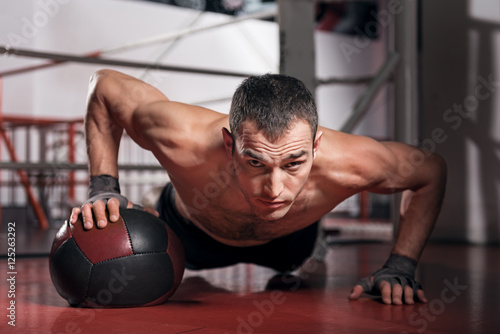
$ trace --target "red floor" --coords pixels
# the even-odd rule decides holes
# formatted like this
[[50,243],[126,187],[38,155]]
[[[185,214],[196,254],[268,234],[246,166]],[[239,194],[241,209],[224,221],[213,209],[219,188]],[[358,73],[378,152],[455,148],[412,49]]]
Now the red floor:
[[[9,285],[4,275],[9,272],[5,258],[0,263],[2,277],[0,289],[1,314],[0,333],[230,333],[477,333],[500,333],[500,293],[500,248],[456,245],[428,245],[417,274],[425,288],[430,303],[398,306],[383,305],[376,299],[367,297],[357,301],[349,301],[347,297],[352,285],[362,276],[371,272],[383,263],[390,248],[388,244],[373,244],[342,245],[330,247],[325,264],[321,266],[310,264],[301,275],[305,279],[301,282],[294,278],[289,278],[289,288],[283,286],[281,276],[272,280],[274,272],[264,268],[248,265],[240,265],[229,268],[198,272],[187,271],[179,289],[168,303],[153,307],[122,309],[91,309],[71,308],[56,292],[50,280],[46,258],[16,259],[15,298],[9,298]],[[8,302],[15,300],[15,327],[8,325]]]

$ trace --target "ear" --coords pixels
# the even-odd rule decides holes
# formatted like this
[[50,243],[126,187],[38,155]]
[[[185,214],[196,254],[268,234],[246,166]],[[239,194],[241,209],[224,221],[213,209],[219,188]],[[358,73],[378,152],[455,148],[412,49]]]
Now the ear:
[[315,158],[320,144],[323,133],[322,131],[318,131],[315,138],[313,146],[313,153],[314,153],[313,157]]
[[226,151],[230,158],[232,158],[233,149],[234,145],[234,139],[232,135],[228,129],[224,127],[222,129],[222,133],[225,147]]

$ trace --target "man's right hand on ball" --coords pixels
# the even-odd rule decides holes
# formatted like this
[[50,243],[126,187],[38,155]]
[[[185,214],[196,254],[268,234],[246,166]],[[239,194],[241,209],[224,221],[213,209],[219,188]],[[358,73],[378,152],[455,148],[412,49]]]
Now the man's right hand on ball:
[[[84,229],[89,230],[93,228],[96,223],[98,228],[104,228],[107,226],[108,222],[115,222],[119,220],[120,214],[119,212],[120,202],[117,198],[113,197],[107,200],[97,200],[92,203],[88,201],[80,207],[73,208],[70,218],[70,223],[75,224],[78,220],[78,216],[82,213],[82,217]],[[132,208],[133,206],[132,202],[127,201],[127,208]],[[109,221],[107,217],[106,211],[109,211]]]

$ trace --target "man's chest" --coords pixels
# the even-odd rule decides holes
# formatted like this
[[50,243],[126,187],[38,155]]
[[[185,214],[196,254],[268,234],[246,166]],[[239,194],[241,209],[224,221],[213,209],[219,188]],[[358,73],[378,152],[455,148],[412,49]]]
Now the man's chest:
[[186,199],[179,195],[177,206],[181,214],[217,240],[235,245],[249,245],[260,244],[302,229],[314,223],[331,210],[329,206],[320,204],[312,192],[306,191],[298,196],[290,208],[287,214],[276,220],[267,220],[259,218],[253,211],[251,206],[240,192],[228,186],[217,194],[208,192],[195,191]]

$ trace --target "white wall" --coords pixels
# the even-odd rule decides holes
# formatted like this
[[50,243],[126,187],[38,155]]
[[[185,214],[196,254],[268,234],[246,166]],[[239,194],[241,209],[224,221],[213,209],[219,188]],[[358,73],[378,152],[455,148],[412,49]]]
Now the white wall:
[[[376,73],[385,60],[386,52],[386,37],[383,32],[378,39],[364,39],[361,45],[359,41],[361,36],[326,33],[317,31],[315,37],[316,41],[316,63],[317,77],[323,79],[334,77],[344,78],[369,76]],[[365,85],[330,84],[317,87],[316,93],[318,108],[321,124],[334,129],[339,129],[347,119],[358,97],[365,90]],[[388,126],[388,120],[390,108],[390,103],[387,98],[387,89],[383,87],[370,107],[365,117],[353,132],[380,138],[390,138],[390,130]]]
[[[12,2],[1,2],[0,7],[0,44],[10,44],[14,47],[34,49],[42,51],[69,53],[77,55],[120,45],[186,27],[198,14],[194,11],[146,2],[99,0],[45,0],[31,1],[24,0]],[[247,40],[246,34],[264,46],[268,57],[277,57],[277,37],[273,32],[274,25],[266,22],[248,22],[242,25],[246,35],[233,27],[227,27],[186,37],[174,46],[163,62],[172,65],[218,69],[241,72],[260,73],[276,70],[267,64]],[[60,117],[79,116],[83,115],[88,78],[94,71],[104,66],[80,64],[67,64],[19,76],[4,78],[4,112]],[[191,102],[230,97],[235,87],[241,80],[237,78],[215,78],[206,76],[179,74],[172,72],[157,72],[145,77],[148,81],[164,91],[174,99]],[[162,44],[107,56],[113,58],[152,62],[167,48]],[[39,60],[8,57],[2,59],[0,69],[8,69],[23,65],[44,62]],[[225,20],[225,16],[205,12],[195,23],[202,25]],[[144,71],[125,68],[115,68],[139,77]],[[25,91],[25,82],[33,86],[31,91]],[[50,13],[44,5],[49,3],[54,9]],[[225,109],[227,104],[214,106]],[[48,19],[36,21],[42,16]]]

